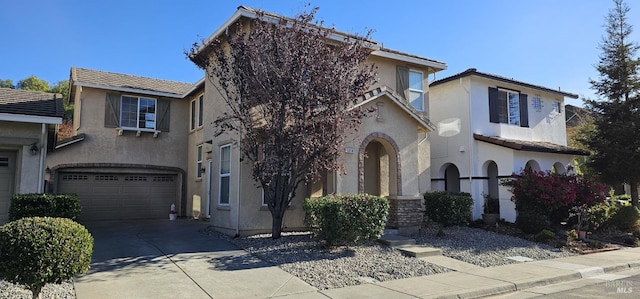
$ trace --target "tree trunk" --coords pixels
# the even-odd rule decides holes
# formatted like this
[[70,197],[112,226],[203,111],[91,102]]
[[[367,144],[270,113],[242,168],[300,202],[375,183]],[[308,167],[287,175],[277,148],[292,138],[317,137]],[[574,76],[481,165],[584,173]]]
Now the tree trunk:
[[640,207],[638,204],[638,181],[636,180],[632,180],[631,182],[630,180],[630,185],[631,199],[632,205],[636,207]]
[[36,286],[38,287],[33,287],[31,288],[32,296],[33,299],[37,299],[42,298],[41,294],[42,286]]
[[275,212],[272,216],[272,239],[279,239],[281,236],[282,226],[282,222],[283,218],[280,211],[275,211]]

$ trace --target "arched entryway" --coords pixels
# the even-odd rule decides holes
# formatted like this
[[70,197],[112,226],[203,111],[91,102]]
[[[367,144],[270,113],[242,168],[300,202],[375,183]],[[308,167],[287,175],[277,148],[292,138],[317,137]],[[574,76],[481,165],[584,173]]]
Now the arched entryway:
[[359,192],[380,196],[401,195],[401,176],[399,172],[400,166],[400,160],[398,156],[399,149],[393,139],[384,133],[377,132],[367,136],[361,145],[359,153]]
[[561,163],[560,162],[556,162],[553,166],[552,168],[552,172],[555,174],[563,175],[566,174],[566,170],[565,166]]
[[458,169],[454,164],[450,164],[446,167],[444,175],[445,183],[445,189],[446,191],[455,192],[460,192],[460,174]]
[[538,162],[534,160],[529,160],[525,165],[525,169],[531,170],[534,171],[539,171],[541,170],[540,166]]
[[499,190],[498,169],[497,164],[493,161],[489,161],[486,167],[486,171],[488,182],[486,193],[490,198],[499,198]]

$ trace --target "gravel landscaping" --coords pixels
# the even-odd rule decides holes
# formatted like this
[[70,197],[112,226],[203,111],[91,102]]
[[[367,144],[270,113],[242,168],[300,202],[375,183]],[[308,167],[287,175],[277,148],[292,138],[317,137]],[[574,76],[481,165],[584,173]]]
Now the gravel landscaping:
[[508,258],[508,257],[519,256],[526,257],[535,260],[542,260],[576,255],[577,254],[565,251],[542,244],[529,241],[523,239],[502,234],[495,233],[481,229],[466,227],[449,227],[443,229],[444,236],[438,237],[436,234],[438,229],[434,226],[430,226],[415,237],[417,244],[438,248],[442,250],[443,255],[449,257],[482,267],[487,267],[518,263],[517,261]]
[[[413,258],[403,256],[396,250],[374,242],[359,246],[328,249],[321,246],[307,232],[293,233],[284,233],[279,240],[272,240],[268,234],[249,237],[232,239],[209,228],[205,231],[210,237],[225,239],[244,249],[264,261],[277,266],[319,289],[329,289],[361,284],[365,282],[392,280],[447,272],[451,270]],[[576,255],[575,254],[545,245],[510,236],[470,227],[451,227],[443,229],[444,236],[436,237],[437,227],[430,226],[414,237],[417,244],[441,249],[445,256],[483,267],[487,267],[517,263],[507,257],[520,256],[540,260]],[[43,290],[43,298],[75,298],[73,284],[68,282],[58,285],[49,283]],[[0,298],[31,298],[31,293],[25,289],[0,280]]]
[[[76,297],[73,285],[71,282],[65,282],[61,284],[48,284],[42,289],[41,293],[41,297],[44,298],[71,299],[75,299]],[[0,280],[0,298],[3,299],[31,299],[32,295],[30,291],[22,287]]]

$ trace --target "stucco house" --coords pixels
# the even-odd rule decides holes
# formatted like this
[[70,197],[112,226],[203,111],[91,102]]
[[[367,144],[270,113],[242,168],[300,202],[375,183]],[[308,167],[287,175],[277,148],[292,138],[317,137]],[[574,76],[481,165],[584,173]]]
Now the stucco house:
[[[84,209],[81,219],[133,219],[166,218],[171,204],[175,203],[181,216],[210,220],[217,229],[228,234],[248,234],[270,231],[271,215],[263,201],[262,192],[251,178],[247,163],[242,163],[238,146],[241,141],[237,136],[223,135],[214,137],[212,122],[227,107],[207,76],[194,84],[189,84],[72,67],[70,75],[70,99],[74,104],[73,137],[57,144],[47,163],[52,192],[79,193]],[[388,196],[392,204],[390,225],[396,227],[415,227],[420,221],[418,217],[423,193],[430,189],[430,141],[427,134],[436,128],[428,119],[427,108],[430,75],[446,68],[445,63],[384,48],[378,42],[370,41],[371,49],[369,61],[378,66],[378,83],[358,99],[363,106],[376,106],[377,112],[364,121],[359,131],[348,137],[341,158],[345,166],[345,173],[327,173],[320,182],[302,186],[285,217],[285,229],[303,228],[302,200],[307,197],[338,193],[367,193]],[[256,10],[241,6],[225,23],[212,34],[210,40],[223,33],[229,25],[257,18]],[[406,211],[414,211],[411,217]]]
[[48,150],[53,143],[54,132],[56,124],[61,124],[64,113],[62,98],[59,94],[0,88],[0,225],[8,221],[8,214],[11,196],[15,193],[42,193],[45,189],[45,164]]
[[480,218],[483,212],[484,195],[500,199],[500,217],[511,222],[515,221],[516,213],[514,204],[510,201],[511,193],[504,187],[499,185],[500,180],[529,167],[535,170],[551,170],[561,174],[569,171],[574,155],[589,155],[585,151],[567,146],[564,104],[565,97],[578,98],[576,94],[523,82],[487,73],[480,72],[475,69],[469,69],[455,75],[435,81],[430,84],[429,108],[431,112],[431,119],[437,126],[437,132],[430,135],[431,143],[431,185],[434,190],[461,191],[471,193],[474,200],[473,215],[474,219]]

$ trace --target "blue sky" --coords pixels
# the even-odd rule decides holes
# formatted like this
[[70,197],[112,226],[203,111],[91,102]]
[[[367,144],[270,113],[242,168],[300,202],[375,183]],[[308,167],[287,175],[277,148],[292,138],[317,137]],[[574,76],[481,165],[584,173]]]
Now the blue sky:
[[[344,1],[314,0],[311,5],[321,7],[317,17],[338,30],[353,33],[363,33],[369,28],[374,30],[373,39],[383,43],[385,47],[445,62],[449,68],[437,74],[437,78],[443,78],[473,67],[481,71],[566,91],[593,98],[588,79],[598,77],[594,67],[601,52],[597,47],[604,33],[605,16],[614,3],[602,0],[482,0]],[[0,11],[0,24],[4,37],[0,45],[0,79],[11,79],[15,82],[33,74],[52,83],[66,79],[72,66],[185,82],[196,82],[204,73],[186,59],[183,53],[194,42],[207,37],[233,14],[240,4],[292,17],[303,9],[307,1],[290,0],[203,1],[129,0],[123,1],[23,0],[19,1],[3,1]],[[632,11],[628,16],[635,29],[632,39],[640,43],[640,2],[628,1]],[[581,100],[567,100],[569,104],[582,105]]]

